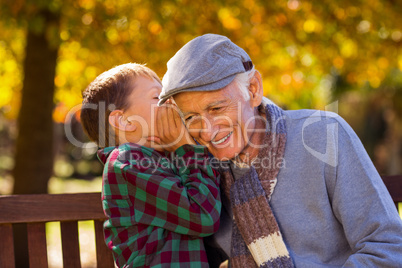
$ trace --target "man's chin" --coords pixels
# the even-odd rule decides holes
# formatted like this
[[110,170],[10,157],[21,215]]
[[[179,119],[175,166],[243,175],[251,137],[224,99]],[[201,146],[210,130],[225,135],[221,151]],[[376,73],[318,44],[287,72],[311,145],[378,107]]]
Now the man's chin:
[[227,161],[235,159],[238,154],[234,152],[224,152],[224,150],[219,151],[211,152],[214,157],[220,161]]

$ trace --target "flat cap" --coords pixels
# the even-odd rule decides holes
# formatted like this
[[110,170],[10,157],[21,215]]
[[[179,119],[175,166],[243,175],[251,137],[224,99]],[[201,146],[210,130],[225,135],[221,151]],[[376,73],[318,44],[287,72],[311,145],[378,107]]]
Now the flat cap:
[[159,97],[159,105],[163,104],[168,98],[180,92],[195,91],[211,91],[220,89],[232,82],[236,74],[251,70],[253,65],[247,53],[228,38],[224,36],[213,34],[205,34],[192,40],[182,47],[167,63],[167,71],[162,80],[162,91]]

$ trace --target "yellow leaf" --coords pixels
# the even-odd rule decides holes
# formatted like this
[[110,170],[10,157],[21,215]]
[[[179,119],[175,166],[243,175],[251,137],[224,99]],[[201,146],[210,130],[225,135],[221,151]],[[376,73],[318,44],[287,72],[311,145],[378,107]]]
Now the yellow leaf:
[[304,31],[308,33],[316,32],[320,32],[322,30],[322,26],[320,22],[316,20],[312,19],[308,19],[308,20],[304,22],[303,27]]
[[357,47],[355,43],[351,40],[350,39],[345,41],[341,44],[341,46],[340,51],[343,57],[344,56],[345,58],[349,58],[355,55],[356,55],[357,51]]
[[6,87],[0,86],[0,107],[2,107],[6,105],[10,104],[12,97],[12,91],[11,89]]
[[230,10],[226,8],[221,8],[218,13],[218,16],[221,22],[224,27],[230,30],[236,30],[241,28],[241,21],[236,18],[235,18]]
[[162,30],[162,28],[160,24],[156,21],[151,21],[148,25],[148,29],[151,33],[155,35],[159,34]]
[[379,77],[375,76],[373,76],[369,78],[369,82],[370,84],[373,88],[377,88],[381,83],[381,79],[380,81]]
[[344,63],[343,59],[340,57],[336,57],[333,61],[334,66],[338,69],[341,69],[343,67]]

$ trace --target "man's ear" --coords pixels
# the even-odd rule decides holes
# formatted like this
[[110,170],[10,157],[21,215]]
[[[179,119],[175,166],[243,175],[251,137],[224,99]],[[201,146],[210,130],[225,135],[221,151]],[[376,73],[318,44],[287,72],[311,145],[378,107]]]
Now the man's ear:
[[256,70],[253,76],[250,80],[249,92],[250,96],[250,100],[252,107],[257,107],[261,104],[263,96],[263,90],[261,74]]
[[123,112],[124,111],[119,110],[115,110],[111,112],[109,116],[109,124],[116,130],[122,131],[129,132],[135,131],[137,127],[132,123],[126,119],[124,119]]

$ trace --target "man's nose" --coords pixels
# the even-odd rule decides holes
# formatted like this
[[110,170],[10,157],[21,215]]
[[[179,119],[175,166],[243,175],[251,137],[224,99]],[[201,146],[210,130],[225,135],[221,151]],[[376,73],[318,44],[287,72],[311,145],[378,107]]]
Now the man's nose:
[[212,140],[216,134],[217,131],[212,119],[207,117],[202,117],[199,131],[200,137],[203,141],[208,142],[212,141]]

